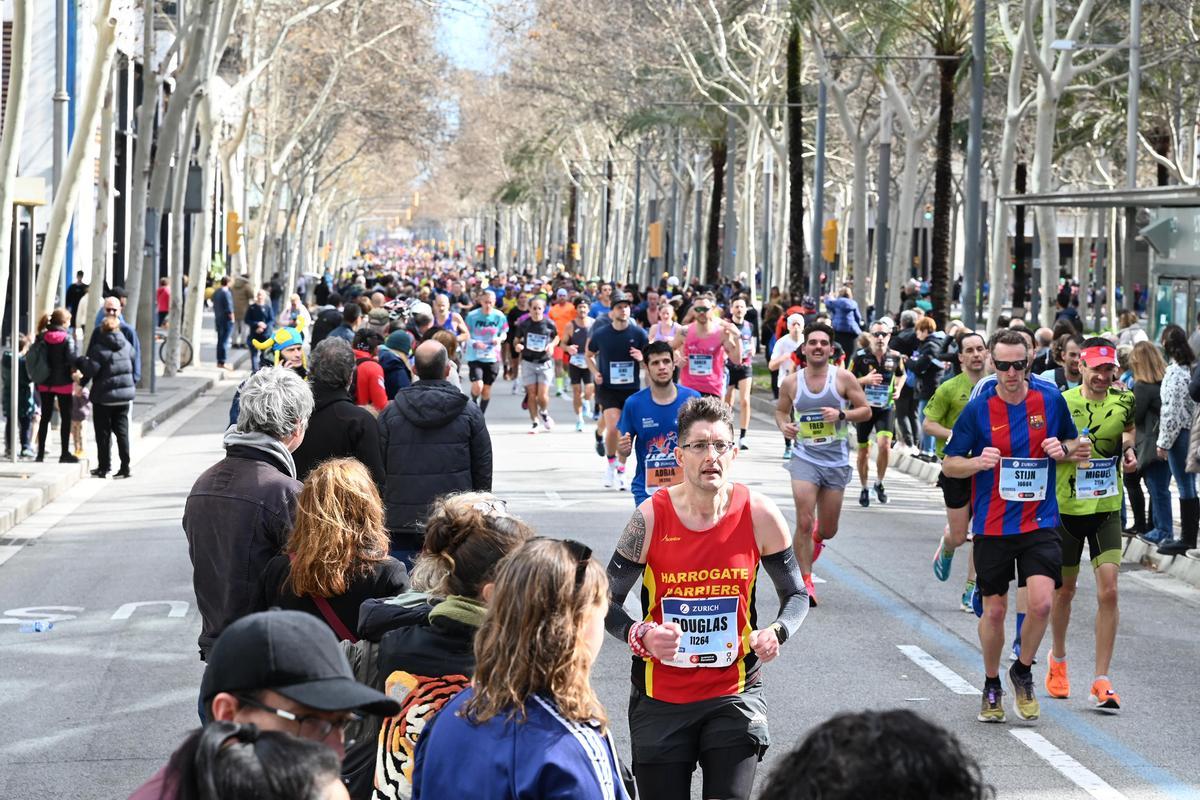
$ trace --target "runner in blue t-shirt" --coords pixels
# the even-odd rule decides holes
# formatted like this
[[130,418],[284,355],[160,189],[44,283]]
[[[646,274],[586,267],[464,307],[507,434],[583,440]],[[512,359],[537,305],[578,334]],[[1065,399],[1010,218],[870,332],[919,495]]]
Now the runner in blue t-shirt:
[[1066,402],[1056,389],[1028,383],[1030,348],[1025,338],[1014,330],[1003,330],[992,336],[989,346],[997,381],[968,403],[956,421],[944,452],[943,472],[951,478],[972,478],[974,551],[978,590],[984,602],[979,631],[986,676],[979,721],[1003,722],[1005,717],[999,673],[1008,590],[1015,570],[1019,585],[1026,586],[1029,610],[1023,626],[1021,655],[1008,671],[1018,716],[1029,721],[1040,715],[1030,670],[1047,623],[1055,589],[1061,585],[1061,548],[1057,531],[1059,520],[1055,488],[1055,461],[1081,461],[1090,457],[1090,440],[1079,437]]
[[480,307],[469,312],[464,320],[469,332],[469,340],[465,343],[472,399],[476,401],[485,413],[490,400],[492,386],[499,375],[500,347],[506,336],[509,328],[506,316],[495,308],[496,296],[493,290],[488,289],[480,297]]
[[679,409],[687,400],[700,395],[695,390],[677,385],[674,380],[675,367],[673,351],[670,342],[661,341],[648,344],[644,352],[649,387],[641,390],[625,401],[618,427],[621,434],[617,452],[624,458],[636,451],[637,473],[630,484],[637,506],[661,488],[682,482],[683,476],[675,456],[677,444],[677,418]]

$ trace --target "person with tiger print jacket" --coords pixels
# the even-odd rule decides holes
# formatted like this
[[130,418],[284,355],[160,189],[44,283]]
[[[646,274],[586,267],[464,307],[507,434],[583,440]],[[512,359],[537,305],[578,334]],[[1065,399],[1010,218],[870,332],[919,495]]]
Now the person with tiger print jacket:
[[412,576],[413,592],[386,600],[367,600],[360,610],[359,633],[373,653],[376,685],[401,704],[398,714],[384,719],[376,737],[374,730],[360,732],[357,745],[348,750],[343,766],[343,777],[354,800],[411,798],[415,751],[420,731],[427,727],[438,711],[468,685],[475,670],[474,637],[484,618],[497,565],[509,553],[535,534],[531,527],[507,513],[505,502],[488,493],[461,493],[438,500],[431,509],[426,525],[424,550],[417,556]]

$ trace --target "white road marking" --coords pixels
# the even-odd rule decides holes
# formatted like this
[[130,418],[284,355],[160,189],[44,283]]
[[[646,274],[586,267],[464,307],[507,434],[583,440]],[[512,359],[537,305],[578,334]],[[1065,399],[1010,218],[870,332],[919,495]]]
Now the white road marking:
[[129,619],[138,608],[148,606],[156,606],[165,605],[169,606],[168,618],[185,618],[190,604],[183,601],[143,601],[124,604],[111,616],[110,620],[120,620]]
[[0,565],[1,565],[18,552],[23,546],[11,545],[0,546]]
[[1010,733],[1067,778],[1094,798],[1101,800],[1124,800],[1125,796],[1091,771],[1036,732],[1026,729],[1011,729]]
[[973,686],[958,674],[919,647],[912,645],[897,645],[898,649],[917,665],[956,694],[977,696],[981,695],[981,690]]

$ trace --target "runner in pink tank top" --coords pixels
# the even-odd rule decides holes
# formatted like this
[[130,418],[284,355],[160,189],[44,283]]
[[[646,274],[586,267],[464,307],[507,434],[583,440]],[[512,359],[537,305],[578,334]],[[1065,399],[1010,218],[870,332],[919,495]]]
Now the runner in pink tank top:
[[741,346],[739,337],[712,315],[716,298],[706,293],[698,298],[693,306],[695,321],[677,332],[672,345],[679,355],[681,372],[680,383],[703,394],[720,397],[724,388],[725,358],[737,363],[741,360]]

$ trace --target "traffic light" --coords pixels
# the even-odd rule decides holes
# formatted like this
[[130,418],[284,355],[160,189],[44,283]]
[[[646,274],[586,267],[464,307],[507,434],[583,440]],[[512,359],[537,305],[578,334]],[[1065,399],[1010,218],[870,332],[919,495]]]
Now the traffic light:
[[241,251],[242,225],[239,215],[236,211],[228,211],[226,215],[226,238],[227,248],[230,255],[235,255]]
[[837,254],[838,225],[836,220],[831,219],[826,222],[823,228],[821,253],[823,261],[831,263],[835,261]]
[[927,221],[932,221],[934,212],[934,206],[931,204],[926,204],[924,208],[924,219]]
[[581,260],[581,247],[579,242],[572,242],[570,246],[571,258],[573,262],[577,262]]

